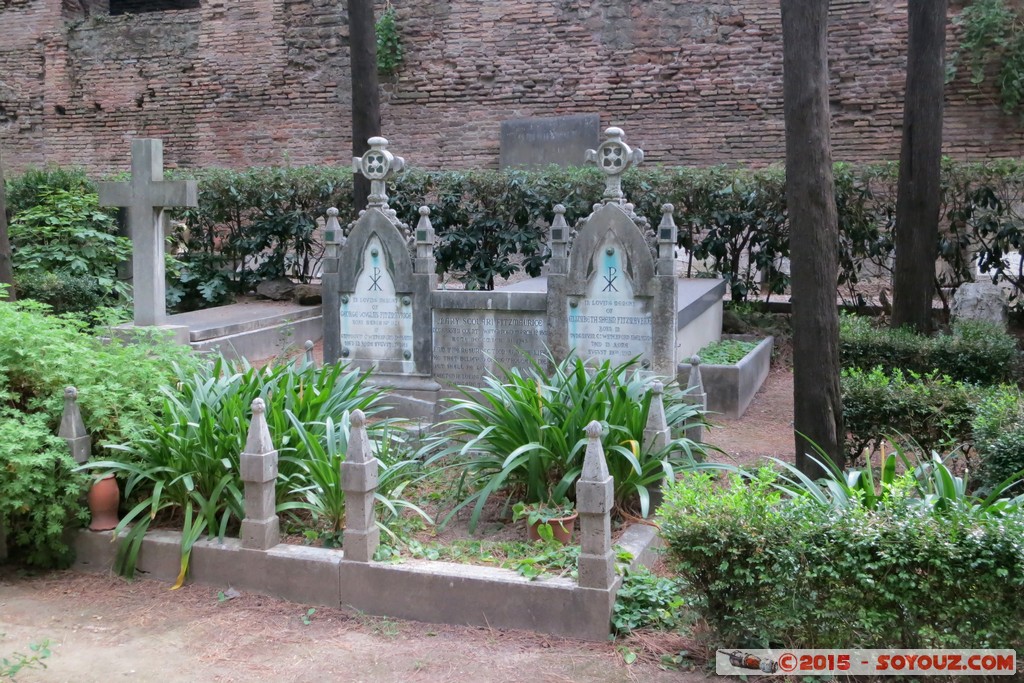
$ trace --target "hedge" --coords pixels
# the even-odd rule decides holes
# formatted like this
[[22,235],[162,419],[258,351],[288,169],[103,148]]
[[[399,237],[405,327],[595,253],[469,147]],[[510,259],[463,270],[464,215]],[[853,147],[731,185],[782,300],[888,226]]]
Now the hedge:
[[[256,279],[281,273],[290,266],[299,280],[311,276],[322,247],[312,239],[315,222],[333,204],[345,221],[354,219],[350,201],[351,175],[349,169],[332,167],[296,168],[255,168],[240,172],[221,170],[179,171],[169,176],[197,178],[200,188],[200,209],[180,215],[187,221],[178,231],[189,289],[177,295],[206,303],[250,287]],[[551,169],[539,170],[425,172],[413,169],[397,177],[391,188],[392,206],[402,220],[414,224],[419,204],[429,205],[438,235],[438,272],[476,288],[491,288],[497,279],[521,271],[536,273],[544,259],[545,226],[556,204],[564,204],[570,224],[585,216],[602,195],[602,177],[596,169]],[[782,292],[789,284],[781,262],[790,255],[783,172],[777,168],[756,170],[718,167],[704,169],[647,167],[628,171],[623,184],[639,215],[656,226],[662,202],[675,204],[680,246],[692,251],[691,274],[696,274],[699,262],[706,261],[712,273],[728,280],[733,300],[742,301],[763,285],[773,292]],[[971,245],[979,245],[981,266],[991,276],[1013,282],[1017,293],[1024,290],[1024,279],[1002,265],[1003,254],[1024,244],[1018,198],[1024,189],[1024,162],[1016,160],[971,164],[945,161],[942,182],[943,231],[939,238],[940,257],[948,267],[942,283],[953,286],[971,278],[968,257]],[[855,166],[836,164],[835,175],[840,234],[838,286],[844,297],[860,302],[864,297],[859,285],[865,269],[886,273],[891,267],[897,172],[895,163]],[[32,192],[47,184],[67,188],[89,184],[79,171],[31,172],[8,181],[11,211],[30,205]],[[285,254],[296,253],[299,263],[286,264]]]

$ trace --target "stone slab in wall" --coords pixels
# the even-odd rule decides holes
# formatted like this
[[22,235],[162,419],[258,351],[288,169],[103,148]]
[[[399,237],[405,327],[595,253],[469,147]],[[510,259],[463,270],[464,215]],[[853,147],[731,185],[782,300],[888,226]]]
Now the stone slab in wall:
[[499,165],[502,169],[511,167],[524,168],[539,168],[553,164],[561,166],[583,166],[585,150],[596,148],[599,143],[600,118],[598,114],[580,114],[563,116],[517,119],[502,121]]

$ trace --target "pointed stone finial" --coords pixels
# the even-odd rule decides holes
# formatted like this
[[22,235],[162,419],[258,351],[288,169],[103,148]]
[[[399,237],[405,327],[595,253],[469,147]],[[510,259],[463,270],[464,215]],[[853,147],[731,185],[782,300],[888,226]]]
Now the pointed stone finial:
[[315,345],[312,340],[307,340],[304,345],[305,351],[305,361],[307,365],[313,365],[315,361],[314,362],[313,350]]
[[663,392],[665,387],[661,381],[656,380],[649,386],[652,395],[649,407],[647,421],[644,432],[644,441],[646,446],[657,450],[666,447],[671,438],[664,407]]
[[372,455],[365,426],[366,418],[364,413],[357,409],[350,414],[349,448],[345,460],[341,465],[341,488],[345,494],[346,506],[346,525],[343,538],[344,559],[362,562],[370,562],[379,544],[379,531],[374,519],[374,505],[375,493],[378,483],[378,461]]
[[87,433],[81,413],[80,408],[77,403],[78,391],[74,386],[67,386],[64,391],[64,408],[58,432],[58,436],[64,439],[68,446],[70,454],[75,461],[80,464],[86,462],[91,455],[91,439]]
[[554,208],[554,217],[550,228],[551,240],[554,243],[566,242],[568,238],[569,227],[565,218],[565,207],[558,203]]
[[419,206],[418,212],[420,217],[416,227],[416,242],[419,244],[433,243],[434,239],[434,230],[431,222],[429,218],[430,212],[429,206]]
[[406,163],[402,157],[396,156],[387,150],[388,140],[383,137],[370,137],[367,142],[371,148],[361,157],[353,157],[353,168],[354,172],[360,173],[371,181],[371,190],[368,199],[368,206],[382,209],[387,206],[388,198],[386,194],[386,181],[396,173],[404,169]]
[[605,454],[600,440],[603,432],[600,422],[595,420],[588,424],[585,430],[588,439],[581,476],[581,480],[592,481],[602,481],[609,476]]
[[328,251],[327,258],[336,258],[338,250],[345,245],[346,241],[345,233],[338,219],[339,213],[339,209],[332,207],[327,210],[327,218],[324,230],[324,240]]
[[623,204],[625,198],[621,186],[622,175],[631,167],[638,165],[643,161],[644,155],[642,150],[630,148],[625,142],[625,134],[622,129],[615,127],[610,127],[605,130],[606,140],[595,150],[586,150],[585,161],[596,163],[598,167],[606,176],[606,187],[603,199],[603,203],[614,203]]
[[[691,368],[687,384],[688,393],[703,394],[704,390],[700,368],[701,358],[697,355],[693,355],[690,360]],[[688,391],[696,387],[693,392]]]
[[662,204],[662,218],[659,227],[659,242],[667,242],[674,244],[676,240],[677,227],[674,221],[674,206],[670,203]]
[[255,398],[252,403],[252,418],[250,424],[245,447],[246,452],[252,454],[263,454],[274,450],[265,415],[266,407],[263,398]]

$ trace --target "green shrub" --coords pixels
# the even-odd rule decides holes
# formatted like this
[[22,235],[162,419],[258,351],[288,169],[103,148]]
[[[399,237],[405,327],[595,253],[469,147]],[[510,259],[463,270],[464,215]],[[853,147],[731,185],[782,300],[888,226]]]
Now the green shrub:
[[[651,496],[665,479],[671,479],[677,470],[694,463],[694,456],[704,454],[704,447],[685,438],[676,438],[660,449],[645,443],[644,433],[653,395],[649,380],[636,368],[636,360],[613,366],[608,360],[596,368],[587,367],[580,359],[572,357],[561,362],[547,361],[554,370],[547,372],[537,363],[528,371],[500,368],[498,374],[484,377],[485,386],[478,389],[460,388],[463,396],[449,400],[448,412],[457,416],[441,424],[441,432],[432,445],[441,445],[428,464],[455,454],[465,458],[453,465],[463,470],[457,494],[461,499],[448,519],[466,506],[474,505],[469,524],[473,530],[490,496],[501,490],[527,504],[554,502],[575,496],[574,486],[582,469],[587,439],[583,429],[594,420],[606,426],[602,440],[610,473],[614,479],[614,496],[617,507],[633,509],[646,517],[651,510]],[[683,400],[681,390],[670,384],[664,395],[666,418],[672,433],[680,433],[687,425],[704,420],[699,408]]]
[[841,361],[844,367],[869,370],[879,365],[886,370],[902,370],[924,374],[933,372],[966,382],[993,384],[1013,380],[1016,375],[1019,357],[1015,340],[997,325],[973,321],[963,321],[954,325],[952,334],[942,334],[929,337],[919,335],[907,329],[893,329],[876,325],[866,317],[845,315],[841,317],[840,334]]
[[[117,226],[111,214],[99,208],[96,193],[78,193],[61,189],[49,189],[37,196],[35,205],[19,211],[12,219],[9,226],[13,265],[17,279],[47,273],[96,281],[95,288],[106,293],[113,301],[130,298],[130,286],[117,278],[117,267],[131,258],[131,242],[127,238],[116,236]],[[70,308],[63,301],[58,308]],[[71,308],[77,302],[71,301]]]
[[[973,440],[980,462],[978,477],[986,488],[996,486],[1007,479],[1024,471],[1024,403],[1017,387],[1001,387],[982,400],[977,407],[972,427]],[[1018,484],[1015,490],[1024,492],[1024,485]]]
[[84,521],[87,516],[79,501],[86,484],[86,476],[71,473],[75,465],[64,441],[55,436],[44,415],[20,413],[4,404],[5,392],[0,388],[0,527],[5,528],[11,559],[32,566],[44,568],[69,566],[73,558],[72,549],[64,542],[65,528]]
[[16,291],[20,299],[30,299],[47,304],[55,314],[72,313],[86,313],[102,307],[107,301],[110,289],[104,288],[95,277],[88,275],[75,275],[65,272],[19,272],[16,283]]
[[637,570],[627,570],[617,593],[612,614],[612,627],[617,634],[627,634],[637,629],[648,628],[664,630],[676,630],[684,624],[684,611],[683,587],[678,580],[658,576],[642,567]]
[[936,450],[940,451],[951,450],[970,440],[975,406],[985,390],[933,373],[925,375],[897,370],[890,373],[878,368],[868,371],[855,368],[843,370],[841,378],[844,423],[847,431],[847,452],[853,461],[866,449],[873,452],[886,437],[900,439],[899,435],[911,435],[916,443],[926,451]]
[[765,471],[747,482],[735,476],[724,487],[704,475],[687,476],[670,488],[658,516],[670,560],[684,582],[683,595],[712,628],[713,647],[866,648],[894,647],[909,648],[1020,648],[1024,643],[1018,616],[1024,612],[1024,512],[1019,508],[997,515],[954,506],[943,511],[912,503],[908,493],[894,493],[872,511],[858,504],[837,508],[800,496],[790,500],[776,489],[773,472]]
[[19,176],[6,176],[6,194],[8,211],[14,216],[39,204],[42,196],[48,193],[59,190],[79,195],[96,193],[96,187],[84,169],[76,167],[65,168],[49,166],[43,169],[30,168]]

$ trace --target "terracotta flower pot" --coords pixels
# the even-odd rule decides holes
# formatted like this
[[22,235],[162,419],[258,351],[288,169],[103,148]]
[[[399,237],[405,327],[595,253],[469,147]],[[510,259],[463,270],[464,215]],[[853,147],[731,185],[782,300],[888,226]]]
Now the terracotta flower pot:
[[98,480],[93,484],[88,493],[87,500],[92,517],[89,529],[93,531],[105,531],[114,529],[118,524],[119,488],[115,476],[111,474]]
[[[556,518],[551,518],[548,522],[550,525],[553,533],[554,539],[567,546],[571,541],[578,515],[577,511],[572,514],[564,517]],[[539,527],[544,523],[539,521],[534,524],[527,524],[528,540],[533,541],[540,540]]]

